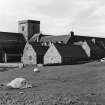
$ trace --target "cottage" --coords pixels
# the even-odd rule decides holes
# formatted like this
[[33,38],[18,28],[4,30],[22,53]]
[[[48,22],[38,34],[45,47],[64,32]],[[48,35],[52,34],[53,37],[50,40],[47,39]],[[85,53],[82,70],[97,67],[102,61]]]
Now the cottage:
[[73,63],[79,61],[88,59],[88,57],[84,50],[83,49],[80,45],[75,45],[71,46],[56,44],[52,44],[48,50],[47,51],[44,57],[44,64],[62,64],[60,63],[68,64]]
[[33,42],[35,43],[31,42],[30,43],[28,42],[27,42],[24,49],[23,53],[22,62],[25,64],[32,64],[30,65],[39,64],[43,64],[43,59],[44,55],[46,52],[48,48],[49,47],[43,46],[42,47],[41,43],[37,43]]

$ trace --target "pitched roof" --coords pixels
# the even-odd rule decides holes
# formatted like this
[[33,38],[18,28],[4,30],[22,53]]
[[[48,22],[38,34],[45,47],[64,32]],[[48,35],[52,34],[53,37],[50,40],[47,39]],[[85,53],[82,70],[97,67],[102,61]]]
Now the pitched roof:
[[38,44],[32,43],[30,43],[38,56],[44,56],[44,55],[46,52],[48,48],[47,46],[42,46]]
[[60,41],[61,43],[61,41],[66,44],[68,41],[70,37],[70,35],[61,35],[57,36],[46,36],[41,38],[40,41],[41,42],[51,42],[55,43]]
[[39,34],[35,34],[30,40],[30,42],[36,42],[37,40],[37,38],[39,38],[39,42],[45,42],[43,43],[48,42],[54,42],[52,43],[60,42],[64,42],[62,43],[66,44],[74,42],[82,41],[86,40],[86,41],[90,40],[95,39],[97,46],[102,47],[100,48],[105,48],[105,38],[95,37],[91,36],[87,36],[75,35],[73,37],[70,35],[61,35],[55,36],[49,35]]
[[0,32],[0,50],[2,51],[6,51],[4,52],[13,54],[16,53],[14,54],[19,53],[23,53],[23,49],[25,45],[26,41],[25,43],[25,39],[22,34],[18,33],[4,32]]
[[81,41],[79,40],[83,41],[81,40],[92,39],[93,38],[99,40],[104,40],[105,42],[105,38],[100,37],[88,36],[75,35],[72,37],[74,37],[76,41]]
[[50,35],[45,35],[38,33],[35,34],[30,38],[29,42],[37,42],[37,38],[41,39],[43,37],[52,36]]
[[95,43],[98,47],[103,48],[105,49],[105,38],[98,37],[86,36],[75,35],[69,38],[71,39],[67,42],[70,43],[82,41],[92,41],[94,38]]
[[91,50],[91,54],[95,56],[101,56],[105,55],[104,52],[105,54],[105,49],[104,49],[100,47],[96,45],[98,44],[91,43],[93,42],[88,40],[87,42]]
[[85,52],[82,48],[81,46],[77,45],[68,46],[66,45],[54,44],[57,49],[63,58],[64,57],[73,57],[84,58],[85,57],[86,59],[87,56]]
[[6,48],[5,51],[7,54],[22,54],[23,53],[23,49],[18,48],[14,47],[16,48]]
[[35,34],[30,40],[30,41],[34,41],[35,42],[39,36],[40,38],[40,42],[45,42],[43,43],[47,42],[51,42],[55,43],[60,41],[61,42],[65,43],[65,45],[68,41],[70,37],[70,35],[59,35],[55,36],[49,35],[39,34]]
[[0,40],[1,44],[3,42],[25,42],[25,39],[23,35],[19,33],[15,33],[7,32],[0,32]]
[[41,33],[36,33],[38,34],[34,34],[30,39],[29,42],[37,42],[37,38],[39,38],[40,34]]
[[85,36],[75,35],[73,36],[74,40],[75,41],[79,41],[90,40],[95,39],[97,41],[101,41],[105,43],[105,38],[97,37],[89,36]]
[[29,44],[31,44],[33,46],[42,46],[40,42],[29,42]]

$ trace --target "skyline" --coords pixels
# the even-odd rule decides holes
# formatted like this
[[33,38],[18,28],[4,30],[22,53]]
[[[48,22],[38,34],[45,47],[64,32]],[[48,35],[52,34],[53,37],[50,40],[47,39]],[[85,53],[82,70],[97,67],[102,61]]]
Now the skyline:
[[105,15],[104,11],[105,7],[105,1],[103,0],[42,0],[44,1],[40,0],[0,0],[0,31],[14,32],[18,32],[18,21],[23,20],[39,20],[41,23],[41,32],[45,34],[59,35],[68,34],[73,28],[73,31],[77,34],[81,35],[85,35],[101,37],[105,37]]

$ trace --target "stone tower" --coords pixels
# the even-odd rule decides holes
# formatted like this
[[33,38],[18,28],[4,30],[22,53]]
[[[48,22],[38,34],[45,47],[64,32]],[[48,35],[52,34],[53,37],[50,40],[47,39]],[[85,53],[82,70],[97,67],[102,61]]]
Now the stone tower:
[[27,42],[34,34],[39,33],[40,33],[40,21],[32,20],[22,20],[24,21],[19,21],[18,24],[18,32],[23,34]]

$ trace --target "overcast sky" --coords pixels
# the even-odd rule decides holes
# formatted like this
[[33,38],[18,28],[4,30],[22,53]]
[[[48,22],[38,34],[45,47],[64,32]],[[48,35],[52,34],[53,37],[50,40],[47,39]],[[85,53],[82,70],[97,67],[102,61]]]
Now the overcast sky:
[[67,34],[73,29],[76,34],[84,35],[97,36],[104,36],[105,38],[105,0],[0,0],[0,31],[18,32],[18,21],[23,20],[29,19],[36,20],[40,20],[41,22],[41,32],[43,33],[56,35],[57,34]]

